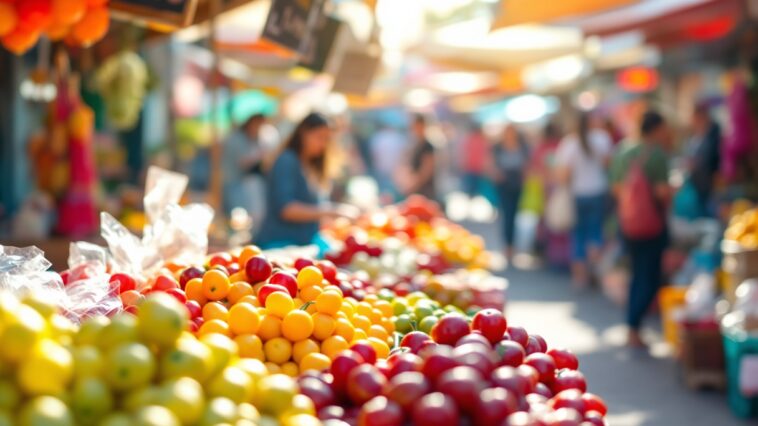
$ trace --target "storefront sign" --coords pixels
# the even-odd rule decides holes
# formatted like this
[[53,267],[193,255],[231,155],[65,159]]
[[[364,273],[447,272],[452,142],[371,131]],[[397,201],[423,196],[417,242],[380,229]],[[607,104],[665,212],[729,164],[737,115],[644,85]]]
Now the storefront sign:
[[358,51],[345,52],[338,72],[334,79],[333,91],[338,92],[363,96],[368,94],[380,63],[380,55]]
[[338,34],[343,25],[339,19],[325,15],[321,15],[317,20],[313,31],[312,36],[306,38],[302,47],[299,65],[317,72],[323,71],[328,58],[331,52]]
[[113,12],[125,14],[130,17],[142,20],[147,22],[162,23],[181,27],[189,25],[193,21],[198,2],[198,0],[113,0],[109,2],[109,7]]
[[310,38],[324,6],[324,0],[272,0],[271,8],[263,32],[262,37],[291,50],[301,52],[308,38]]

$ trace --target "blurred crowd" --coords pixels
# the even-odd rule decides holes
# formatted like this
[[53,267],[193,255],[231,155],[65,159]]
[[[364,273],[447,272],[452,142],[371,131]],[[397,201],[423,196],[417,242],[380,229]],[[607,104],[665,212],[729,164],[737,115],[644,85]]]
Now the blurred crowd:
[[[683,140],[678,141],[666,118],[654,110],[643,112],[630,133],[625,135],[609,116],[585,111],[575,113],[559,125],[556,119],[549,121],[537,132],[510,122],[493,130],[469,119],[441,123],[428,115],[410,114],[405,128],[379,121],[369,134],[361,134],[359,123],[332,120],[319,114],[311,114],[295,127],[287,139],[275,146],[262,141],[261,131],[268,118],[256,114],[228,136],[224,151],[224,207],[228,213],[240,208],[248,208],[257,225],[253,240],[266,247],[311,243],[317,238],[320,221],[357,214],[348,204],[350,180],[357,176],[373,178],[376,204],[390,204],[417,193],[444,205],[453,193],[464,193],[469,201],[486,200],[497,214],[505,259],[511,262],[518,251],[538,256],[551,266],[569,266],[575,287],[579,290],[597,285],[604,249],[612,247],[622,250],[630,260],[630,285],[626,303],[630,346],[644,345],[638,333],[643,317],[663,283],[663,257],[669,241],[668,219],[673,206],[691,219],[716,215],[715,189],[721,162],[721,130],[706,104],[695,107]],[[674,187],[670,177],[675,174],[681,177]]]

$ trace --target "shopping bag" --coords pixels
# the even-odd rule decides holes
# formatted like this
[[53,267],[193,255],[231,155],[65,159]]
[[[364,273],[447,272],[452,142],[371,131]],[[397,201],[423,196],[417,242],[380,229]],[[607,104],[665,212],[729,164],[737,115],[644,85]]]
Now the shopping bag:
[[576,211],[573,198],[569,188],[565,186],[558,186],[550,195],[546,208],[545,216],[546,224],[551,231],[558,232],[564,232],[573,228],[576,221]]

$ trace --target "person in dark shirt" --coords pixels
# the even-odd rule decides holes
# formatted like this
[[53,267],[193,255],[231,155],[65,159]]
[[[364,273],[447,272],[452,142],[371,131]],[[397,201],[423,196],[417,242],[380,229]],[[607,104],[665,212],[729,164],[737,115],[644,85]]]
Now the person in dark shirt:
[[266,213],[262,228],[255,241],[263,248],[272,248],[310,244],[318,233],[320,220],[344,215],[345,208],[321,202],[329,188],[332,176],[329,152],[333,134],[330,124],[326,117],[316,113],[311,113],[298,124],[266,175]]
[[502,137],[493,150],[493,179],[496,184],[500,201],[500,210],[503,222],[503,236],[505,244],[505,255],[508,260],[512,260],[514,252],[515,230],[516,232],[515,221],[523,189],[525,175],[529,162],[529,149],[527,143],[513,124],[509,124],[504,130]]
[[707,214],[710,210],[710,200],[715,177],[719,169],[720,161],[721,130],[719,125],[712,119],[708,106],[704,104],[699,104],[693,113],[692,122],[693,134],[686,148],[688,160],[689,177],[698,195],[700,214]]
[[437,196],[435,182],[436,158],[434,145],[430,142],[427,136],[427,121],[425,116],[418,114],[414,116],[411,129],[412,137],[407,175],[404,180],[403,191],[405,195],[416,194],[422,195],[430,199],[435,200]]

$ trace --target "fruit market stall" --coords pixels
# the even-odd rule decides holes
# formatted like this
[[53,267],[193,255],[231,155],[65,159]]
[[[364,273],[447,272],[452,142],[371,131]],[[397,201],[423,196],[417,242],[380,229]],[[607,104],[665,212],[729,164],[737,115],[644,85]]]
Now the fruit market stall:
[[[549,347],[543,338],[507,321],[501,307],[482,309],[470,302],[465,311],[431,281],[448,279],[427,271],[409,270],[412,286],[386,286],[358,268],[342,269],[329,260],[311,258],[306,247],[267,253],[252,245],[207,254],[207,226],[210,212],[204,204],[179,206],[183,176],[152,168],[145,205],[148,224],[140,240],[107,215],[101,217],[107,248],[87,243],[72,243],[67,271],[47,272],[49,265],[40,250],[3,247],[0,256],[0,384],[0,424],[41,425],[133,424],[148,425],[219,425],[223,424],[340,425],[526,425],[538,422],[551,425],[604,425],[607,408],[600,397],[590,393],[576,356],[567,350]],[[450,270],[448,278],[477,272]],[[427,275],[428,284],[415,284],[419,275]]]

